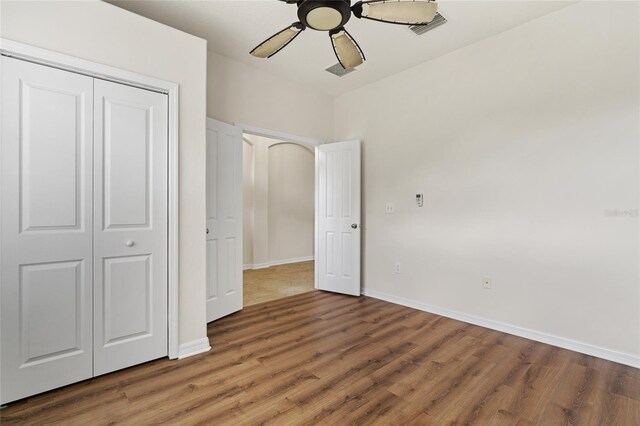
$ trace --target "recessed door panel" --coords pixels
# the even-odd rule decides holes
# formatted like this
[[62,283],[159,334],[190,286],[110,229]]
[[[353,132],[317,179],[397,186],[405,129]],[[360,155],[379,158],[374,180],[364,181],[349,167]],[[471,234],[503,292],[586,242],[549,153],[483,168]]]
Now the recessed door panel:
[[226,291],[226,295],[231,295],[235,293],[237,289],[237,285],[234,285],[237,281],[238,270],[237,266],[239,262],[237,258],[237,252],[236,241],[237,241],[235,237],[230,237],[225,239],[226,271],[227,276],[225,281],[227,284]]
[[219,294],[218,282],[218,256],[219,258],[218,249],[218,240],[207,240],[207,300],[212,300],[217,298]]
[[353,243],[352,245],[353,233],[351,232],[342,232],[341,250],[341,254],[340,259],[341,259],[342,273],[343,278],[350,278],[352,275],[353,261],[352,263],[353,251]]
[[239,212],[233,206],[238,206],[238,176],[241,176],[237,169],[242,165],[237,163],[242,159],[238,159],[236,154],[237,150],[237,137],[233,134],[224,134],[218,143],[217,152],[218,159],[225,159],[218,164],[218,172],[219,176],[224,177],[224,181],[218,186],[218,191],[220,198],[228,201],[229,205],[223,209],[225,214],[223,219],[227,221],[237,221]]
[[84,202],[81,185],[83,176],[82,149],[86,143],[84,130],[79,123],[85,123],[84,108],[87,101],[85,94],[22,80],[20,82],[19,101],[21,118],[19,143],[20,157],[20,177],[21,231],[79,229],[82,207]]
[[124,343],[133,338],[145,337],[152,333],[151,326],[152,278],[151,255],[139,255],[104,259],[104,309],[104,346]]
[[336,271],[335,266],[335,232],[328,231],[330,232],[326,232],[326,246],[325,257],[326,261],[325,265],[326,275],[331,276],[335,276]]
[[148,105],[139,105],[105,97],[104,102],[103,166],[104,192],[104,212],[105,230],[121,227],[147,227],[149,223],[149,204],[151,200],[149,171],[152,161],[152,150],[150,144],[152,137],[151,121],[152,107]]
[[167,95],[96,79],[94,89],[95,103],[94,140],[95,148],[94,171],[94,283],[95,289],[94,312],[94,374],[98,375],[123,368],[167,355],[167,128]]
[[82,329],[91,325],[82,323],[82,312],[90,307],[84,305],[83,292],[87,290],[82,284],[82,261],[69,261],[38,264],[22,265],[20,269],[20,314],[21,336],[20,349],[24,367],[31,363],[42,363],[57,357],[72,355],[82,350]]
[[93,145],[92,139],[93,79],[88,77],[2,56],[2,73],[1,179],[0,198],[2,225],[0,278],[1,290],[0,394],[2,403],[11,401],[91,377],[92,373],[92,184]]
[[326,178],[326,183],[324,187],[325,191],[324,194],[325,218],[335,218],[335,194],[336,172],[337,172],[336,165],[336,161],[338,153],[332,152],[326,152],[326,162],[322,164],[324,171],[324,175]]
[[344,151],[342,154],[342,163],[341,184],[341,203],[342,217],[347,219],[353,216],[352,204],[354,200],[352,192],[353,188],[353,174],[352,170],[353,164],[353,155],[352,151]]
[[217,162],[219,146],[218,140],[219,136],[219,131],[214,129],[207,129],[207,168],[206,172],[207,180],[207,217],[208,221],[216,221],[218,217],[218,160]]

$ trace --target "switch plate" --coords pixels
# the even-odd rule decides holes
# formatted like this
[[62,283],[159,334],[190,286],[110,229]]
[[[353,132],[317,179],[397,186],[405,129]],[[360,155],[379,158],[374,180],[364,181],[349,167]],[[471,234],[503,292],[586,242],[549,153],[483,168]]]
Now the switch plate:
[[491,278],[489,277],[483,277],[482,286],[485,289],[491,289],[492,287]]
[[390,214],[396,213],[395,212],[395,207],[394,203],[388,202],[385,206],[385,213]]

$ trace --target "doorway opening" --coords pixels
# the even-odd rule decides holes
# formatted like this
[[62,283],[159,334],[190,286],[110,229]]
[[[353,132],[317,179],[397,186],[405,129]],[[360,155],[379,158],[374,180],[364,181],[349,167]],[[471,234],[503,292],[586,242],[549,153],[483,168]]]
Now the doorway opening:
[[243,293],[244,307],[314,290],[315,204],[315,147],[307,144],[249,133],[243,133]]

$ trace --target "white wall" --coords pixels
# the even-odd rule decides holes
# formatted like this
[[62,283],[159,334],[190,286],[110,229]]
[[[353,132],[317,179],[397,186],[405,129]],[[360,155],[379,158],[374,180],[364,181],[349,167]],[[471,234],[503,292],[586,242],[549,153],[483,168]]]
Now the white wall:
[[180,87],[180,224],[179,331],[179,341],[183,343],[206,337],[205,296],[205,188],[206,41],[99,1],[11,2],[3,1],[0,5],[0,36],[5,38],[150,76],[178,83]]
[[[335,112],[336,139],[363,138],[364,220],[364,283],[368,289],[637,356],[640,352],[639,206],[640,202],[639,3],[581,2],[337,98]],[[493,277],[493,290],[481,289],[482,276]],[[384,214],[384,202],[396,202],[396,214]],[[425,194],[425,206],[419,209],[414,202],[415,193]],[[625,217],[608,217],[608,211],[631,209]],[[401,261],[401,274],[394,274],[394,261]]]
[[243,264],[247,267],[259,268],[292,260],[313,256],[314,226],[315,156],[313,151],[306,147],[269,138],[246,134],[244,136],[252,145],[245,142],[243,154],[245,199],[244,212],[244,245]]
[[327,141],[333,137],[333,98],[240,62],[209,52],[208,57],[208,75],[207,108],[208,116],[231,124],[240,123],[270,130]]

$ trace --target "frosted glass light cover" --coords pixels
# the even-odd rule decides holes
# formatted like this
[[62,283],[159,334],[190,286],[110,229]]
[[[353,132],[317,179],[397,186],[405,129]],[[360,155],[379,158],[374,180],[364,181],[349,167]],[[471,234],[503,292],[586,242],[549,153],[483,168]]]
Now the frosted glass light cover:
[[308,25],[314,29],[324,31],[331,30],[340,26],[342,22],[342,15],[338,10],[328,7],[317,7],[309,12],[306,16],[306,21]]

